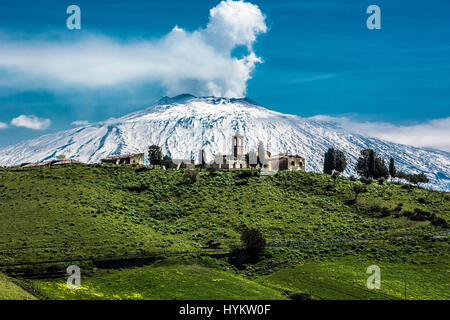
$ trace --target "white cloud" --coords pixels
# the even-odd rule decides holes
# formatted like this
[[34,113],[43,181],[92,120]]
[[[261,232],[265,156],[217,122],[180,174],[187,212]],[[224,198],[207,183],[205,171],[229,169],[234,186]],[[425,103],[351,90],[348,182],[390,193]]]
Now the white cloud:
[[0,122],[0,130],[3,129],[4,129],[8,128],[8,124],[3,122]]
[[[158,83],[166,87],[169,95],[186,92],[198,95],[210,95],[230,97],[240,97],[245,95],[247,82],[253,69],[261,60],[253,51],[252,47],[258,35],[267,32],[264,16],[256,5],[247,2],[227,0],[221,2],[210,10],[209,21],[206,28],[191,32],[185,31],[177,26],[169,33],[161,39],[123,42],[104,36],[94,35],[87,36],[77,42],[57,42],[38,40],[15,42],[9,38],[0,42],[0,68],[20,75],[15,77],[18,82],[25,74],[28,79],[33,79],[36,85],[48,85],[49,79],[54,86],[64,85],[79,85],[91,87],[115,85],[135,81],[145,81]],[[248,54],[239,60],[231,56],[231,52],[236,46],[247,46]]]
[[91,123],[88,121],[83,120],[77,120],[79,121],[74,121],[70,124],[72,125],[77,126],[83,126],[88,125]]
[[17,127],[22,127],[34,130],[44,130],[48,128],[51,124],[51,120],[50,119],[40,118],[34,115],[21,115],[11,120],[11,125],[13,125]]
[[450,152],[450,117],[439,119],[430,120],[420,124],[402,125],[396,125],[385,122],[359,122],[346,117],[334,117],[323,115],[319,115],[310,118],[315,120],[336,122],[340,124],[343,128],[369,136],[378,138],[397,143],[421,147],[438,149]]

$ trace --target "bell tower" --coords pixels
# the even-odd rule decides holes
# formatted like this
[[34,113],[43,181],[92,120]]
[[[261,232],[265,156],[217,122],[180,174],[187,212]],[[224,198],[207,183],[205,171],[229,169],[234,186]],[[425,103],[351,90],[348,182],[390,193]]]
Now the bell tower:
[[239,133],[239,130],[238,130],[233,137],[232,141],[233,149],[233,157],[235,158],[239,158],[243,156],[244,154],[244,136]]

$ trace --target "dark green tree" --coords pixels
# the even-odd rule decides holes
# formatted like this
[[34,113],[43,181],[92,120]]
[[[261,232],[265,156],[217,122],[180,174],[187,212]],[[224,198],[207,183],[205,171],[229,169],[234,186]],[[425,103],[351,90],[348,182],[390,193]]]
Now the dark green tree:
[[247,228],[242,231],[241,235],[241,239],[244,245],[247,252],[252,258],[257,259],[264,253],[266,244],[266,240],[260,230],[253,228]]
[[361,151],[361,155],[356,164],[355,169],[357,173],[361,176],[369,178],[377,179],[382,177],[386,179],[389,175],[389,171],[385,164],[385,161],[381,158],[379,158],[375,152],[371,149],[366,149]]
[[336,161],[335,152],[333,148],[329,148],[325,153],[324,158],[324,174],[331,174],[334,169],[336,166]]
[[389,171],[385,163],[385,160],[381,158],[376,157],[375,162],[375,169],[373,174],[373,178],[376,179],[382,178],[387,179],[389,176]]
[[425,174],[421,173],[419,174],[411,174],[407,175],[407,181],[414,185],[418,185],[421,183],[427,184],[429,181],[428,177]]
[[374,178],[375,178],[376,162],[377,157],[375,151],[371,149],[369,149],[368,156],[368,176]]
[[148,159],[150,164],[153,165],[159,165],[161,164],[162,156],[161,148],[159,146],[155,145],[151,145],[148,150]]
[[398,171],[396,175],[396,177],[400,179],[407,180],[408,175],[402,171]]
[[329,148],[326,153],[325,151],[324,160],[324,173],[327,174],[332,174],[333,170],[335,170],[341,173],[346,169],[347,163],[344,153],[342,151],[333,149],[334,148]]
[[345,156],[343,152],[339,150],[337,150],[335,151],[335,155],[336,163],[335,170],[341,172],[339,173],[343,173],[345,170],[347,166],[347,161]]
[[355,196],[354,201],[356,201],[359,195],[359,194],[367,192],[367,187],[363,185],[357,184],[355,186],[354,184],[353,191],[355,192]]
[[419,181],[418,175],[414,174],[408,174],[407,177],[407,181],[414,185],[416,185],[420,182]]
[[165,166],[167,168],[171,165],[172,161],[172,159],[167,155],[165,155],[162,159],[161,164]]
[[390,159],[389,168],[389,173],[392,179],[396,177],[396,173],[397,174],[395,165],[394,158],[391,157]]
[[419,183],[422,183],[427,184],[429,181],[428,177],[425,174],[421,173],[417,175],[418,177]]
[[206,160],[206,154],[204,149],[201,149],[199,153],[199,157],[198,162],[199,164],[202,168],[206,166],[207,161]]

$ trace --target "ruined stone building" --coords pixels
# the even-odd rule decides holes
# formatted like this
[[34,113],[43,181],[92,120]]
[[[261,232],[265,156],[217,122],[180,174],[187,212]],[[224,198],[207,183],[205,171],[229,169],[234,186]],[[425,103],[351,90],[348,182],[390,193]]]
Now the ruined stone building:
[[145,157],[144,153],[137,153],[135,154],[114,155],[101,160],[102,163],[121,164],[144,164],[145,162]]
[[[221,169],[258,169],[263,168],[271,170],[282,170],[299,171],[297,170],[306,171],[306,162],[304,158],[298,155],[292,155],[285,153],[272,156],[269,151],[264,150],[263,145],[258,146],[258,151],[252,151],[248,153],[245,153],[244,144],[244,137],[238,130],[232,138],[232,155],[216,155],[214,160],[211,166]],[[261,152],[264,156],[260,157]]]

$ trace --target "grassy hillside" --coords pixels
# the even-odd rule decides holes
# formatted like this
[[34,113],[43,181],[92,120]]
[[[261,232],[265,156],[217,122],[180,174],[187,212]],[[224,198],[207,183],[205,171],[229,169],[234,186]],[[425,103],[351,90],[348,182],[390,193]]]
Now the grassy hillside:
[[34,300],[36,299],[33,295],[29,293],[13,282],[12,283],[11,279],[4,275],[0,273],[0,300]]
[[[450,197],[448,193],[438,192],[392,183],[379,184],[375,182],[367,187],[368,191],[359,195],[356,203],[353,188],[362,182],[340,177],[336,182],[326,175],[298,172],[281,172],[271,177],[260,177],[249,171],[201,171],[195,183],[186,178],[183,171],[169,170],[150,170],[142,166],[120,165],[83,165],[77,166],[38,168],[0,168],[0,264],[5,272],[11,272],[16,264],[23,264],[30,269],[49,267],[53,264],[34,264],[39,262],[93,259],[121,256],[161,254],[188,251],[197,252],[211,240],[221,243],[220,249],[229,249],[239,245],[240,232],[244,226],[259,228],[268,240],[268,253],[262,261],[238,271],[230,265],[229,276],[237,276],[268,285],[272,280],[266,276],[271,274],[280,290],[308,290],[308,284],[282,285],[284,277],[301,266],[331,264],[346,260],[350,271],[351,266],[378,263],[407,266],[425,265],[441,274],[449,264],[449,250],[446,225],[450,222]],[[439,298],[439,294],[420,293],[421,297]],[[326,294],[317,298],[332,298],[337,296]],[[151,294],[143,293],[145,297],[156,297]],[[315,271],[306,267],[300,270]],[[413,273],[420,271],[406,268]]]
[[163,266],[133,268],[120,270],[98,270],[83,280],[80,290],[69,290],[61,279],[41,280],[33,282],[37,287],[55,299],[112,299],[116,300],[129,299],[150,299],[154,300],[167,299],[202,299],[206,300],[213,299],[240,299],[245,298],[251,300],[287,299],[279,290],[270,288],[231,273],[199,265],[165,265]]

